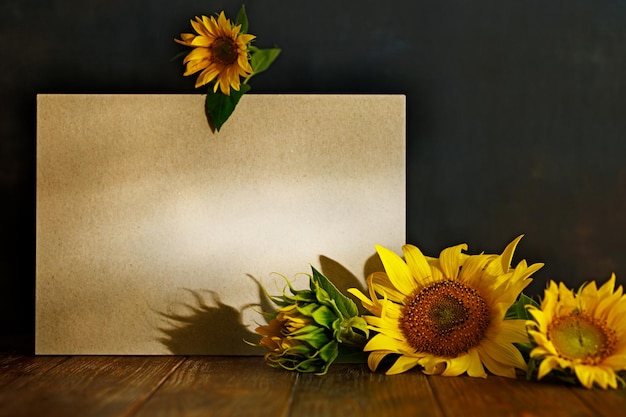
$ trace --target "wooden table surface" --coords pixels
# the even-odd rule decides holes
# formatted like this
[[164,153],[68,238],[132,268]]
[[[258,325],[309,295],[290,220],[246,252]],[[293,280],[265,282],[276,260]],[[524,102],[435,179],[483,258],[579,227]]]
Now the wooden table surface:
[[425,376],[416,371],[394,376],[370,372],[365,365],[333,365],[326,377],[296,373],[270,368],[260,357],[162,356],[34,356],[13,354],[0,357],[0,416],[126,416],[140,417],[177,416],[270,416],[274,417],[359,416],[433,416],[450,417],[493,416],[548,417],[571,416],[606,416],[617,417],[626,415],[626,390],[590,390],[546,383],[528,382],[522,378],[515,380],[491,376],[487,378]]

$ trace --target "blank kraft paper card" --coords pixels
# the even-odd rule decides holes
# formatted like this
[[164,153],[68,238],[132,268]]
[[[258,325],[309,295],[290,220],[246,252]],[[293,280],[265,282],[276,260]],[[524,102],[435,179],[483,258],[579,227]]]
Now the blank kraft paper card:
[[260,354],[264,351],[243,342],[257,340],[253,329],[264,322],[259,310],[270,308],[262,288],[278,295],[286,283],[278,273],[300,286],[309,284],[304,274],[317,267],[343,291],[351,286],[363,287],[367,273],[380,270],[373,245],[378,244],[398,250],[405,241],[405,96],[399,95],[246,95],[219,133],[211,133],[204,114],[204,96],[196,95],[43,95],[37,97],[36,291],[36,354],[209,354],[222,355]]

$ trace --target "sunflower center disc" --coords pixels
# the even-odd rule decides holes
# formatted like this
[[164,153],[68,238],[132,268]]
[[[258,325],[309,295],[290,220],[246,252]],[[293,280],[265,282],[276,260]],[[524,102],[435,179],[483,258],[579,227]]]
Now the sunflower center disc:
[[441,357],[455,357],[478,345],[482,339],[490,321],[490,309],[486,302],[476,290],[456,280],[445,280],[434,283],[420,290],[408,299],[401,315],[401,328],[409,344],[418,352],[428,353]]
[[580,359],[590,364],[594,364],[599,362],[606,357],[611,355],[614,349],[616,342],[616,338],[615,331],[607,327],[604,321],[597,320],[584,314],[579,314],[573,313],[566,316],[557,318],[548,328],[548,336],[555,346],[558,352],[563,356],[569,359]]
[[237,61],[238,56],[238,52],[236,43],[230,38],[217,38],[212,45],[212,50],[214,59],[219,63],[223,65],[230,65]]

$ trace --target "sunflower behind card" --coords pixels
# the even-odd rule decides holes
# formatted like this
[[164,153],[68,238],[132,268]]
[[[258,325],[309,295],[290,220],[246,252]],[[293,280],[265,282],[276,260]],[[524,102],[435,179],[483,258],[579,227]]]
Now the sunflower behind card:
[[273,291],[285,283],[275,272],[297,282],[299,273],[308,273],[312,264],[340,286],[362,286],[376,244],[398,248],[405,242],[405,96],[399,95],[245,95],[227,124],[216,134],[207,127],[201,95],[38,95],[37,141],[36,350],[37,354],[264,354],[241,340],[255,341],[254,327],[263,320],[255,306],[265,303],[264,286]]

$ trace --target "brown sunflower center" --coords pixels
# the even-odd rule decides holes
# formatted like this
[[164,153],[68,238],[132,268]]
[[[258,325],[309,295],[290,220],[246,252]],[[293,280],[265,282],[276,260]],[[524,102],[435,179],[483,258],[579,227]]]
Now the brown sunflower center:
[[408,343],[418,352],[428,353],[440,357],[455,357],[478,345],[481,341],[490,322],[490,310],[487,303],[476,290],[457,280],[445,280],[434,283],[420,290],[408,298],[400,319],[402,331]]
[[220,37],[215,40],[211,45],[211,49],[214,62],[218,63],[225,66],[231,65],[237,61],[238,55],[238,50],[237,45],[233,39],[226,37]]
[[548,336],[556,348],[560,355],[572,360],[581,360],[588,364],[597,364],[607,357],[612,355],[615,349],[617,343],[617,339],[615,330],[609,328],[605,321],[580,313],[572,313],[568,315],[560,317],[553,321],[548,328]]

